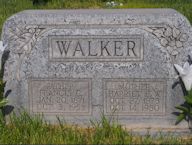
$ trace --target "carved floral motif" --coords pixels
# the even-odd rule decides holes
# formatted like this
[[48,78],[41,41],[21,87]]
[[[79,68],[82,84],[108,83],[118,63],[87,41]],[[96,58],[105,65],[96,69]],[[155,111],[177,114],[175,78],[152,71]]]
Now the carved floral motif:
[[36,42],[38,38],[43,32],[44,29],[45,31],[45,28],[41,28],[38,26],[34,25],[32,26],[17,26],[13,28],[10,28],[10,32],[11,36],[10,36],[9,40],[15,40],[13,41],[17,43],[16,44],[12,44],[14,45],[9,47],[13,47],[13,52],[19,55],[19,60],[17,64],[17,70],[16,74],[17,76],[17,80],[20,80],[20,68],[23,60],[28,53],[29,55]]
[[183,49],[183,45],[188,39],[188,35],[186,33],[182,33],[179,29],[173,26],[174,27],[172,27],[168,25],[167,25],[163,27],[147,27],[144,29],[156,36],[159,40],[161,45],[166,48],[168,53],[173,56],[177,56],[182,49]]
[[[23,59],[29,54],[37,41],[43,33],[49,30],[53,29],[54,26],[51,26],[41,27],[37,25],[27,25],[29,26],[23,25],[18,25],[14,24],[15,27],[12,27],[8,30],[10,30],[10,34],[9,41],[14,42],[8,47],[13,49],[13,53],[14,53],[18,54],[18,58],[19,58],[17,66],[17,70],[16,76],[17,74],[17,80],[20,80],[20,70]],[[157,37],[159,40],[161,45],[166,48],[166,50],[169,54],[176,57],[183,48],[184,42],[188,41],[188,35],[185,33],[181,32],[178,28],[167,25],[163,26],[141,26],[142,28],[143,29]]]
[[19,43],[17,43],[17,47],[14,47],[15,51],[15,53],[21,54],[24,53],[28,54],[32,51],[31,50],[35,44],[35,43],[37,39],[41,33],[45,28],[41,28],[38,26],[34,26],[34,25],[32,26],[28,26],[20,27],[20,28],[18,27],[10,29],[11,34],[12,34],[10,38],[11,39],[12,39]]

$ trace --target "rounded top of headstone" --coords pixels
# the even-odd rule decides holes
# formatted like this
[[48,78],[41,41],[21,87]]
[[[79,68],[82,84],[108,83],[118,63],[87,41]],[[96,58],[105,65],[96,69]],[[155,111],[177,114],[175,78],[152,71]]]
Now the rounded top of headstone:
[[120,25],[149,25],[164,24],[173,25],[177,27],[181,27],[185,25],[185,26],[190,27],[190,24],[188,20],[181,14],[175,10],[173,9],[82,9],[72,10],[68,9],[70,10],[26,10],[18,13],[10,17],[5,23],[3,27],[3,34],[5,31],[5,29],[9,29],[9,28],[14,26],[15,25],[71,25],[111,25],[115,24]]
[[[142,16],[147,17],[152,16],[150,15],[157,17],[162,16],[167,18],[168,17],[177,17],[181,14],[176,11],[177,10],[172,9],[160,8],[156,9],[152,8],[148,9],[147,8],[143,9],[80,9],[56,10],[26,10],[18,13],[9,18],[10,19],[14,17],[25,17],[25,19],[38,18],[47,16],[45,17],[49,18],[60,17],[64,17],[66,18],[72,16],[70,15],[83,16],[97,16],[102,17],[109,16],[119,16],[119,17],[123,16],[123,17],[127,16],[138,17]],[[87,18],[91,19],[90,17]]]
[[148,9],[144,8],[146,9],[76,9],[58,10],[26,10],[19,13],[20,14],[56,14],[54,13],[61,14],[66,14],[70,13],[81,14],[113,14],[172,14],[170,15],[178,13],[176,10],[168,8],[163,8],[153,9],[155,8]]

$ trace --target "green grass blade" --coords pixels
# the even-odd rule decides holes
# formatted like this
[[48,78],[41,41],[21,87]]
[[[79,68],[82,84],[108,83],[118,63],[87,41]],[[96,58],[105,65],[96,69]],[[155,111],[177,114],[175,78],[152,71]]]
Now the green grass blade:
[[182,111],[186,113],[190,111],[189,110],[187,107],[183,106],[176,106],[175,108]]
[[185,119],[185,114],[181,113],[177,118],[175,125],[176,123],[176,125],[180,123],[181,121]]
[[0,100],[0,107],[1,107],[5,106],[8,102],[8,99],[2,98],[4,99]]
[[184,97],[187,103],[191,105],[192,105],[192,96],[189,95]]

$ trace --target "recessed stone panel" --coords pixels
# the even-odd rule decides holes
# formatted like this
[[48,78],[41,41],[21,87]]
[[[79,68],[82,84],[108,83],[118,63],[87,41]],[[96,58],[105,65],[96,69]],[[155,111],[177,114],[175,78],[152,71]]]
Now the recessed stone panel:
[[132,35],[133,36],[113,35],[108,35],[110,36],[104,35],[90,35],[92,36],[88,35],[87,36],[83,35],[78,35],[80,36],[49,36],[49,60],[52,61],[133,61],[140,60],[140,62],[143,58],[143,45],[144,45],[142,36]]
[[30,111],[33,113],[38,113],[53,114],[58,115],[56,114],[71,115],[90,115],[91,113],[91,80],[89,79],[31,79],[29,82]]
[[105,110],[106,114],[131,115],[165,115],[165,101],[167,93],[166,92],[166,80],[162,79],[117,79],[113,78],[115,79],[104,79],[103,81],[104,87],[105,106]]

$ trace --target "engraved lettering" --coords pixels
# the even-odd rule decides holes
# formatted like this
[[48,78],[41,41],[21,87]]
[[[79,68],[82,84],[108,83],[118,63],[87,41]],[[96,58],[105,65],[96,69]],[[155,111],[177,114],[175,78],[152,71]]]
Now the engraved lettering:
[[121,51],[122,49],[122,41],[114,41],[115,47],[115,51],[114,56],[123,56],[123,52]]
[[103,51],[105,50],[107,52],[108,56],[112,56],[111,55],[108,50],[107,48],[107,44],[108,45],[110,41],[107,41],[104,45],[104,43],[105,42],[101,41],[101,56],[103,56]]
[[107,62],[114,61],[132,61],[143,60],[143,36],[141,35],[125,36],[115,35],[111,35],[107,36],[107,35],[102,36],[102,35],[98,36],[92,35],[94,36],[87,36],[80,35],[82,36],[77,36],[73,35],[75,36],[49,36],[49,60],[54,61],[95,61],[95,62],[99,61],[103,62],[103,61]]
[[[119,113],[117,114],[120,115],[152,115],[150,114],[159,115],[164,114],[165,110],[165,88],[166,84],[164,80],[160,79],[155,80],[151,79],[104,79],[104,86],[105,94],[104,92],[105,102],[105,111],[107,114],[113,112]],[[119,106],[117,110],[115,106]]]
[[[71,41],[67,42],[69,41],[56,41],[58,47],[61,55],[61,57],[64,51],[66,56],[67,55],[69,48],[69,47],[71,43]],[[67,46],[66,47],[66,45],[67,45]]]
[[[81,52],[82,56],[86,56],[85,55],[82,49],[80,42],[78,41],[76,45],[75,50],[73,54],[74,57],[76,54],[76,52]],[[79,48],[79,49],[78,50],[78,48]]]
[[[74,79],[48,80],[45,79],[41,80],[31,80],[31,87],[29,88],[33,89],[29,92],[33,92],[30,95],[30,110],[34,113],[39,113],[37,112],[45,113],[66,114],[72,115],[79,114],[83,114],[88,115],[90,112],[90,98],[91,100],[90,92],[89,87],[90,89],[90,80],[88,79]],[[39,85],[34,84],[36,83],[37,81]]]
[[134,49],[135,49],[135,42],[133,41],[127,41],[127,55],[130,56],[131,54],[129,53],[131,53],[135,56],[137,56]]

